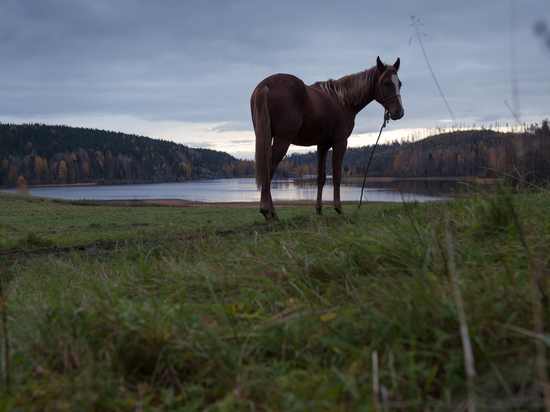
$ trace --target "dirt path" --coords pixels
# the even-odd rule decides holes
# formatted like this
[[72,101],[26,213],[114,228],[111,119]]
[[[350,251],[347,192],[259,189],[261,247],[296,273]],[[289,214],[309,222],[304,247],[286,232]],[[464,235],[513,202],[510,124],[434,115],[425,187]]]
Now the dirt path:
[[[105,204],[127,206],[148,206],[146,205],[157,206],[186,207],[222,208],[259,208],[261,202],[234,202],[212,203],[192,201],[177,199],[149,199],[147,200],[125,200],[103,201],[99,202]],[[287,201],[283,200],[281,201],[274,201],[275,206],[315,206],[315,200],[303,200]],[[342,205],[354,205],[358,203],[355,201],[343,201]],[[324,202],[324,207],[332,207],[332,202]]]

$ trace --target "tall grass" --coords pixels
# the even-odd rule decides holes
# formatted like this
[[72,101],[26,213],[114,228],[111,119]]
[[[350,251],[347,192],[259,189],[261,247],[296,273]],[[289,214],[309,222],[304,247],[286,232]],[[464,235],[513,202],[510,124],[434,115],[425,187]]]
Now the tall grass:
[[[259,223],[254,215],[216,230],[216,224],[195,229],[193,235],[167,239],[156,228],[131,243],[120,242],[113,250],[99,249],[14,258],[2,268],[9,337],[1,333],[0,340],[10,342],[10,365],[10,392],[3,382],[1,410],[212,410],[359,411],[374,410],[376,401],[383,410],[408,409],[444,410],[464,407],[468,394],[459,316],[454,298],[443,210],[447,208],[457,277],[470,337],[477,375],[474,388],[479,409],[539,409],[543,401],[537,361],[536,324],[532,311],[533,293],[541,298],[540,319],[543,329],[548,327],[549,218],[550,201],[545,193],[513,195],[503,189],[495,193],[469,196],[447,202],[376,205],[359,210],[347,208],[345,217],[329,214],[322,218],[301,211],[275,225]],[[533,292],[533,269],[526,248],[536,257],[540,275]],[[218,211],[212,209],[209,219],[215,222]]]

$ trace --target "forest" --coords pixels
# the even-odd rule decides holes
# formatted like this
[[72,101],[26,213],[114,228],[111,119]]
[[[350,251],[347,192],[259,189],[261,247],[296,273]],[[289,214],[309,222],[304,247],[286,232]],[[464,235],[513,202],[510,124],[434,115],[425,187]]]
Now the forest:
[[[109,131],[61,126],[49,126],[41,124],[0,124],[0,186],[14,187],[21,178],[29,185],[93,183],[107,184],[116,183],[163,182],[218,178],[249,177],[254,176],[254,161],[236,159],[227,153],[206,149],[196,149],[167,141]],[[550,131],[547,118],[538,125],[524,126],[520,132],[505,132],[483,128],[436,134],[417,141],[404,140],[377,145],[369,171],[369,177],[520,177],[528,181],[546,181],[550,175]],[[293,154],[285,157],[276,171],[276,178],[299,178],[317,173],[316,153],[311,152],[306,154]],[[347,149],[343,164],[343,175],[349,177],[363,176],[374,145]],[[327,174],[332,175],[332,152],[328,153]]]
[[254,175],[254,165],[252,161],[240,160],[226,153],[207,149],[195,149],[167,141],[109,131],[61,126],[49,126],[41,124],[0,124],[0,186],[13,187],[21,175],[29,185],[94,183],[108,184],[113,183],[163,182],[232,177],[249,177]]
[[[368,177],[457,177],[469,176],[486,177],[520,177],[528,181],[546,181],[550,175],[550,131],[547,119],[538,124],[523,127],[521,132],[504,132],[488,129],[477,129],[457,131],[433,135],[418,141],[395,141],[377,146],[368,173]],[[296,154],[287,156],[279,166],[275,176],[284,177],[299,177],[307,175],[315,175],[317,170],[316,153],[312,152],[307,154]],[[350,177],[364,176],[374,145],[355,148],[348,148],[343,163],[343,175]],[[332,175],[332,153],[329,152],[327,163],[327,174]]]

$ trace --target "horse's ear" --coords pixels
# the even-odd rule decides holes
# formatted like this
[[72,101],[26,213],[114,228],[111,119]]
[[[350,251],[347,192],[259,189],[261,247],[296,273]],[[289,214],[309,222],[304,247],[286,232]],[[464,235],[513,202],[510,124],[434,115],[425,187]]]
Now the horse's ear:
[[383,64],[378,55],[377,60],[377,67],[380,74],[384,73],[384,72],[386,69],[385,65]]
[[397,59],[393,66],[394,67],[396,71],[398,71],[400,66],[400,58],[397,58]]

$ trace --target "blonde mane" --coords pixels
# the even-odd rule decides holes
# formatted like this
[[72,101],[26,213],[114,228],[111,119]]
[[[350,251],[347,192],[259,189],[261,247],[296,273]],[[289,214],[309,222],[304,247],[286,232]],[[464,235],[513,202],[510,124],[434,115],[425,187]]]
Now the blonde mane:
[[[332,79],[322,82],[314,83],[327,93],[336,95],[338,99],[343,106],[360,106],[364,104],[366,100],[373,97],[374,89],[380,77],[376,66],[359,73],[348,75],[336,80]],[[389,68],[386,64],[386,70]]]

